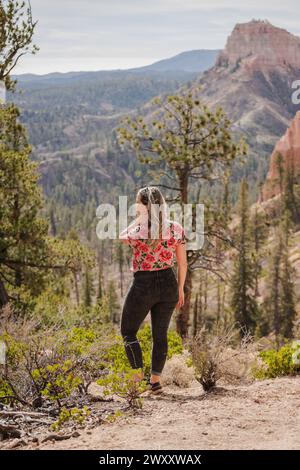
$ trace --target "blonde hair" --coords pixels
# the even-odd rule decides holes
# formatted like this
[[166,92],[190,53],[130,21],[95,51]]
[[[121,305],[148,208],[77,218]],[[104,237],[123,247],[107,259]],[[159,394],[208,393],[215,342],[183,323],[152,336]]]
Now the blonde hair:
[[[148,239],[152,240],[150,244],[156,246],[163,238],[163,234],[166,228],[167,222],[167,206],[164,198],[161,192],[157,187],[153,186],[147,186],[140,189],[137,194],[136,198],[136,202],[142,204],[147,207],[148,235]],[[151,237],[154,232],[155,236]]]

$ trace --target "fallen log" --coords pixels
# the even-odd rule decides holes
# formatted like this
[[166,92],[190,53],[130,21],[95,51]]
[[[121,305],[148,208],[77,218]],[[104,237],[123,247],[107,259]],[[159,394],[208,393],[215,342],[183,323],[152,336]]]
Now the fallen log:
[[49,441],[49,440],[60,441],[69,439],[73,437],[79,437],[80,435],[76,430],[74,433],[68,434],[63,435],[52,433],[48,435],[40,441],[43,443]]
[[17,417],[28,416],[34,418],[48,417],[48,414],[40,412],[36,412],[20,411],[0,411],[0,417]]

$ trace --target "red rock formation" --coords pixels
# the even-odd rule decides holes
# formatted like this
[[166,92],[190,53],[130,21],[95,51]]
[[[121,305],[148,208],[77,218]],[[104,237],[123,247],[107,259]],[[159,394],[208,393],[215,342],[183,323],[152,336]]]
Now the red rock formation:
[[294,173],[294,177],[296,178],[300,176],[300,111],[298,111],[290,126],[284,135],[278,142],[275,147],[271,156],[270,165],[265,184],[263,186],[260,198],[260,202],[265,201],[279,194],[280,192],[280,183],[278,159],[278,155],[282,155],[282,167],[284,170],[291,169]]
[[267,159],[272,151],[276,142],[285,131],[298,110],[300,106],[293,103],[292,98],[293,90],[292,83],[300,78],[300,38],[265,21],[250,21],[252,22],[237,25],[229,37],[225,49],[220,54],[215,65],[195,81],[191,88],[201,87],[200,98],[210,107],[214,109],[221,106],[233,124],[234,128],[239,135],[244,135],[249,145],[249,155],[257,162],[261,159]]
[[250,70],[258,70],[279,67],[285,68],[289,66],[299,68],[300,58],[300,38],[295,36],[283,29],[274,26],[267,21],[255,20],[248,23],[237,24],[229,37],[225,48],[220,54],[217,61],[217,65],[233,66],[238,64],[242,68]]

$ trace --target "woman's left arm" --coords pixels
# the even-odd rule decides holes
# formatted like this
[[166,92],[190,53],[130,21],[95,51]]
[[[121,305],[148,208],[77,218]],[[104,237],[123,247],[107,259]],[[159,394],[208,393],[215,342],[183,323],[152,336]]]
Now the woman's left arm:
[[178,288],[179,298],[178,302],[176,306],[178,308],[182,307],[184,304],[185,299],[184,292],[184,286],[186,277],[187,269],[187,258],[186,247],[185,243],[179,243],[176,247],[176,254],[178,269]]

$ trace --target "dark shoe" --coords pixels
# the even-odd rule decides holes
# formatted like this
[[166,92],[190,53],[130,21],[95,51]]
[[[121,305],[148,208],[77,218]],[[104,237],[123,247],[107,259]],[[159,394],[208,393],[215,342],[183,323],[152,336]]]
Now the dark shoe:
[[151,392],[156,394],[157,393],[161,393],[162,391],[162,387],[160,383],[161,382],[157,382],[153,383],[149,382],[149,389]]

